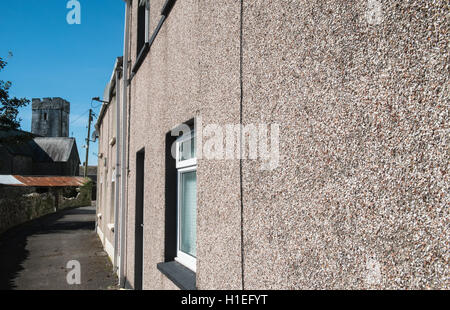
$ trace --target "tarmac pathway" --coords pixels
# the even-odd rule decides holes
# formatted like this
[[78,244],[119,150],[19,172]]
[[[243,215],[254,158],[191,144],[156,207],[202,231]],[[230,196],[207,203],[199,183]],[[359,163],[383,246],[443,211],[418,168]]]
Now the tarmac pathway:
[[[103,250],[100,240],[94,230],[95,226],[95,207],[82,207],[63,210],[44,216],[11,229],[0,235],[0,289],[44,290],[117,289],[117,278],[113,272],[113,267],[107,255]],[[74,283],[76,279],[76,266],[70,265],[68,269],[67,263],[74,260],[78,261],[80,268],[80,284],[68,284],[67,275],[71,275]]]

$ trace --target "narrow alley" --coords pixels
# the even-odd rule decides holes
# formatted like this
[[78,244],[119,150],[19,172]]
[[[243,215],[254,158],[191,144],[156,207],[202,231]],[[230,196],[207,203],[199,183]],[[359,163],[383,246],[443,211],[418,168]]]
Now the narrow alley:
[[[117,285],[117,278],[114,274],[112,265],[95,232],[95,207],[78,207],[80,208],[67,209],[47,215],[14,228],[0,235],[0,289],[38,290],[45,289],[65,290],[70,289],[78,290],[83,289],[115,289]],[[80,284],[68,284],[67,274],[76,268],[67,268],[67,263],[73,260],[78,261],[80,265]]]

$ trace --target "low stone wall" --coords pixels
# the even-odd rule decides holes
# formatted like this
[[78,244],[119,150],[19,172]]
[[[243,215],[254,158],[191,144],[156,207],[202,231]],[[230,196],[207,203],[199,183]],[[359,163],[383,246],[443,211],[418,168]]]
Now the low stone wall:
[[39,194],[34,192],[34,188],[24,187],[6,187],[0,189],[0,233],[14,226],[27,221],[55,211],[55,198],[52,194],[48,193]]
[[91,205],[92,201],[91,200],[93,183],[90,179],[87,183],[80,187],[76,189],[78,193],[76,197],[74,198],[65,198],[63,194],[59,193],[59,209],[61,209],[69,207],[75,207],[86,206]]
[[[42,192],[42,189],[38,189],[31,187],[4,187],[0,188],[0,234],[10,228],[20,224],[53,212],[70,207],[74,207],[87,206],[91,205],[91,200],[92,182],[89,182],[81,187],[75,189],[66,187],[62,188],[48,188],[48,192]],[[67,198],[63,195],[68,191],[77,191],[76,197],[71,198]]]

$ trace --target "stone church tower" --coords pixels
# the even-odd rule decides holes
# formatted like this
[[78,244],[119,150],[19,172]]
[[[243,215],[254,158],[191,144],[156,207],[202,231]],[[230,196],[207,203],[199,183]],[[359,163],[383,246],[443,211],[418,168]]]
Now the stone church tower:
[[31,133],[44,137],[69,137],[69,126],[70,104],[68,101],[58,97],[53,98],[44,98],[42,100],[38,98],[32,98],[32,118]]

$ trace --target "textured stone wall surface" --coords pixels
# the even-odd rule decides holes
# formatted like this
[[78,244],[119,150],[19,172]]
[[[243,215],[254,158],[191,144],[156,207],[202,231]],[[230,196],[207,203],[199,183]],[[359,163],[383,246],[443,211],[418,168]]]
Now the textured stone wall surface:
[[244,1],[243,47],[244,123],[262,121],[280,123],[280,167],[272,171],[261,171],[252,162],[244,161],[244,264],[246,288],[300,289],[376,288],[395,289],[449,288],[449,184],[448,175],[449,153],[449,64],[448,1],[264,1]]
[[[165,136],[174,126],[201,115],[204,125],[213,124],[276,124],[280,126],[280,163],[274,170],[261,170],[260,160],[243,160],[241,169],[239,160],[220,160],[202,159],[198,161],[197,213],[197,287],[202,289],[373,289],[449,288],[449,222],[448,167],[449,159],[448,22],[449,10],[447,1],[364,1],[305,1],[215,1],[183,0],[176,3],[129,87],[129,138],[126,278],[132,284],[134,277],[134,234],[136,153],[145,147],[144,288],[174,288],[173,284],[156,268],[156,264],[164,260],[165,190]],[[136,60],[136,1],[133,1],[130,48],[132,65]],[[163,0],[151,1],[150,35],[159,20]]]
[[[90,206],[92,202],[91,199],[92,195],[93,183],[92,181],[88,181],[87,183],[80,187],[74,189],[77,193],[75,197],[66,197],[63,191],[59,190],[58,193],[58,197],[59,201],[58,205],[58,209],[62,209],[70,207],[75,207]],[[74,187],[64,189],[73,191]]]
[[[101,156],[98,161],[97,182],[96,191],[97,189],[97,211],[98,217],[97,224],[105,239],[110,243],[114,245],[115,237],[115,232],[108,228],[108,224],[115,224],[115,208],[114,210],[116,196],[115,185],[116,155],[116,148],[118,144],[116,137],[116,96],[114,95],[106,108],[105,113],[99,126],[99,147],[98,152]],[[117,225],[114,230],[117,231]],[[101,241],[105,244],[105,240]],[[115,141],[114,144],[110,142]]]
[[32,99],[32,117],[31,130],[33,134],[45,137],[69,137],[69,125],[70,107],[70,103],[63,99],[58,97],[53,98],[45,98],[41,99],[35,98]]
[[0,233],[5,231],[10,228],[25,222],[55,211],[55,196],[50,193],[37,194],[34,188],[24,187],[10,188],[12,187],[7,187],[0,189]]
[[[48,192],[38,193],[34,187],[6,187],[0,188],[0,234],[10,228],[20,224],[42,216],[65,208],[87,206],[91,205],[91,200],[92,182],[89,182],[79,188],[68,187],[58,188],[51,188]],[[66,198],[65,192],[76,192],[75,196],[70,198]]]
[[[144,196],[145,205],[144,216],[144,263],[143,288],[148,289],[176,288],[176,286],[155,267],[157,263],[164,261],[165,169],[165,135],[176,125],[193,118],[198,105],[196,98],[198,90],[198,68],[196,43],[192,38],[197,16],[197,1],[188,0],[178,1],[160,31],[156,40],[130,85],[129,109],[130,117],[129,173],[127,184],[128,192],[126,277],[130,284],[134,284],[134,247],[135,221],[136,153],[145,147],[145,183],[147,187]],[[133,64],[136,58],[136,44],[135,39],[137,2],[133,2],[131,32],[130,56]],[[150,34],[161,18],[160,11],[165,1],[159,0],[150,2],[153,19],[150,23]]]

